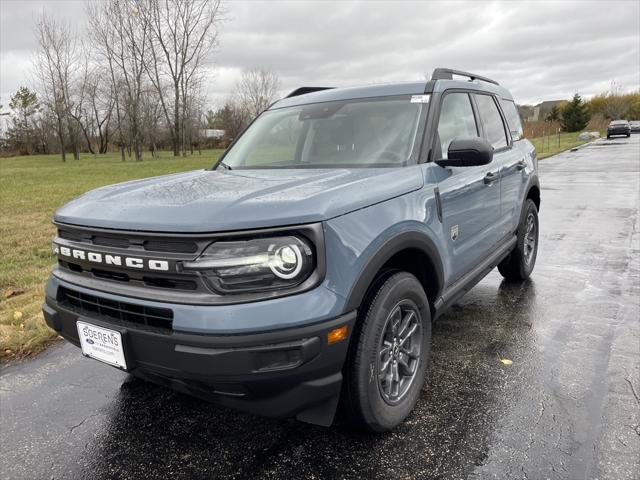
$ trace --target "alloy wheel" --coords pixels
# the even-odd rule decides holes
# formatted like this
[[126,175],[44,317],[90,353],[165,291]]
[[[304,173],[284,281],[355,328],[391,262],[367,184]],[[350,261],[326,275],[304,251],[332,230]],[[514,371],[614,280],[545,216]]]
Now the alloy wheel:
[[530,264],[534,254],[536,245],[537,237],[536,225],[535,220],[533,213],[529,213],[527,217],[526,225],[526,229],[524,239],[524,258],[526,265]]
[[399,403],[405,396],[409,390],[416,376],[420,362],[423,332],[420,313],[416,305],[411,300],[402,300],[391,310],[387,318],[380,342],[377,366],[379,391],[386,403],[393,405]]

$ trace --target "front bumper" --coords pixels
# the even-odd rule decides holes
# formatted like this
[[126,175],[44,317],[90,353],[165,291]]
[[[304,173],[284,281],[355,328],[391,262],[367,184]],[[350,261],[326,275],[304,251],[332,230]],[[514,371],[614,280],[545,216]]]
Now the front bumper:
[[[135,376],[229,407],[264,416],[280,418],[295,416],[300,420],[323,425],[331,424],[340,393],[342,378],[341,373],[349,345],[349,338],[332,344],[327,343],[327,332],[347,324],[349,337],[356,319],[356,311],[332,319],[304,326],[256,333],[228,335],[192,333],[175,331],[159,332],[141,325],[114,322],[96,314],[81,314],[47,295],[43,310],[47,324],[75,346],[80,346],[76,325],[78,319],[103,327],[118,330],[122,335],[128,371]],[[216,307],[209,307],[214,317]]]

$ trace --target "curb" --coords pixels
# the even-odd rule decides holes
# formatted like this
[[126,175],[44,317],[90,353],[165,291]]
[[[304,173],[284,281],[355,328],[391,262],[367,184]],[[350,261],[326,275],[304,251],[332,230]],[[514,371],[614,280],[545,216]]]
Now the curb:
[[[595,143],[600,140],[602,140],[602,137],[598,138],[596,138],[590,141],[576,147],[574,147],[568,150],[565,150],[565,152],[567,151],[574,152],[586,147],[590,146],[591,144]],[[562,153],[564,152],[560,152],[558,153]]]
[[545,161],[545,160],[553,158],[564,153],[573,152],[577,151],[590,145],[600,140],[602,140],[602,137],[598,138],[596,138],[590,141],[578,146],[560,151],[552,155],[551,155],[538,160],[541,161]]

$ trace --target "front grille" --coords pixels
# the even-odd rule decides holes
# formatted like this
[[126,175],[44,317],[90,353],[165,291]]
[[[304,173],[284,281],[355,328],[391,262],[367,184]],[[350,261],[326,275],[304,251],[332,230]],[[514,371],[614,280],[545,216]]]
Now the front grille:
[[185,241],[181,242],[175,241],[153,240],[148,240],[143,243],[145,250],[162,252],[183,253],[194,253],[198,251],[198,247],[197,243]]
[[[91,251],[136,257],[143,256],[143,251],[158,259],[165,259],[170,262],[193,261],[213,240],[207,237],[189,238],[168,234],[162,235],[139,232],[123,232],[105,231],[100,229],[76,228],[67,225],[58,227],[58,238],[75,242],[68,247]],[[119,265],[100,263],[92,263],[85,259],[76,257],[72,258],[59,258],[59,265],[64,270],[87,277],[139,287],[175,291],[212,293],[203,280],[193,272],[185,272],[172,268],[168,271],[160,271],[144,269],[132,269]]]
[[151,307],[125,302],[109,300],[98,296],[84,293],[64,287],[59,287],[57,299],[60,305],[80,314],[103,319],[115,324],[125,326],[133,324],[150,328],[168,331],[172,330],[173,313],[172,309]]
[[146,276],[142,278],[142,280],[146,286],[171,289],[188,290],[194,291],[198,289],[198,285],[195,281],[186,279],[177,279],[154,277],[150,277]]
[[58,263],[62,268],[87,276],[91,276],[100,279],[123,283],[127,283],[138,286],[144,286],[163,289],[194,291],[198,290],[200,284],[195,280],[198,276],[183,274],[179,276],[146,275],[132,270],[130,274],[121,270],[108,270],[97,268],[85,268],[80,264],[59,260]]
[[106,246],[120,248],[129,248],[130,244],[129,239],[125,238],[118,237],[100,236],[95,235],[91,237],[91,239],[93,244],[96,245]]
[[73,241],[80,242],[83,240],[81,233],[64,230],[59,229],[58,231],[58,235],[62,238]]
[[190,254],[198,252],[199,248],[198,242],[190,240],[182,240],[173,238],[165,239],[152,237],[146,239],[142,236],[138,238],[116,235],[94,234],[90,232],[82,232],[73,230],[58,228],[58,235],[62,238],[76,242],[111,247],[127,249],[133,246],[149,251]]

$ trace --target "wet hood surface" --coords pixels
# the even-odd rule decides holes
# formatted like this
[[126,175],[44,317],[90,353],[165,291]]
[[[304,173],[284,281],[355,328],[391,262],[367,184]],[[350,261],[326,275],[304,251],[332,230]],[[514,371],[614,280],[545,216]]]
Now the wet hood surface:
[[404,168],[316,169],[291,169],[216,171],[202,170],[127,182],[99,188],[71,201],[56,212],[55,220],[64,223],[105,228],[172,232],[206,232],[258,228],[306,223],[326,220],[418,189],[422,186],[423,178],[418,166]]

